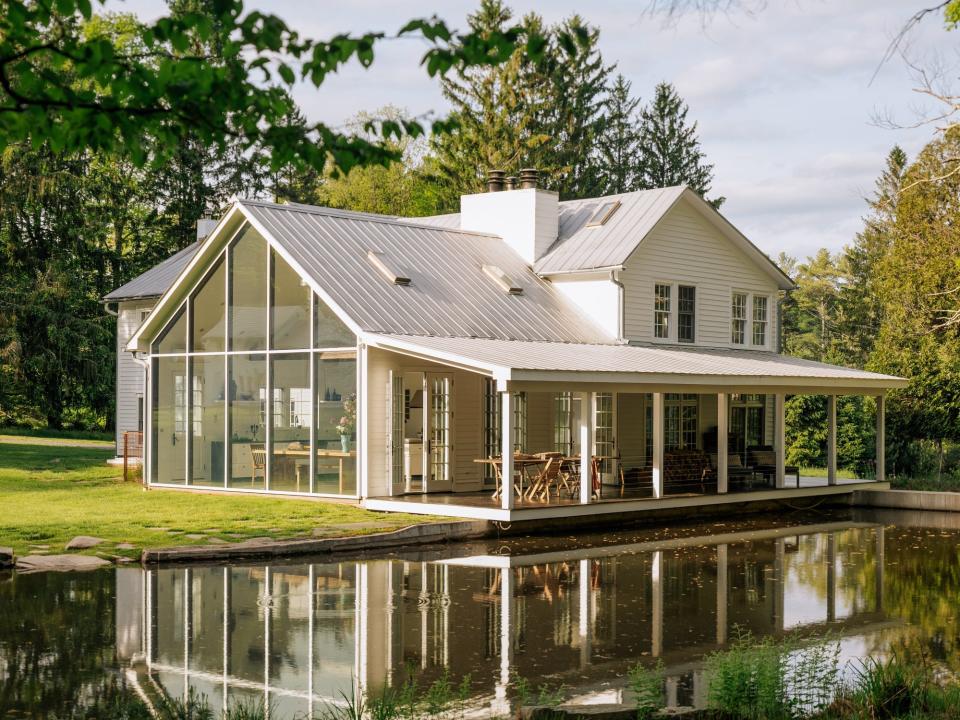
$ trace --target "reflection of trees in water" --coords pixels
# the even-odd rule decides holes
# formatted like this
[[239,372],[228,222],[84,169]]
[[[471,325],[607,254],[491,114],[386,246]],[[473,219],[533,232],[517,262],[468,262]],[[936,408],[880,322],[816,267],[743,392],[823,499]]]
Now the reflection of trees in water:
[[103,671],[116,665],[114,614],[114,572],[43,573],[14,576],[0,582],[0,664],[3,669],[0,690],[0,716],[37,717],[68,716],[89,703],[91,698],[102,697],[115,683],[115,679]]
[[[888,527],[885,532],[884,606],[888,615],[903,619],[916,629],[911,632],[901,634],[920,638],[924,649],[935,659],[955,669],[960,669],[960,565],[960,538],[957,533],[930,529]],[[877,635],[872,652],[885,652],[889,646],[891,638]]]

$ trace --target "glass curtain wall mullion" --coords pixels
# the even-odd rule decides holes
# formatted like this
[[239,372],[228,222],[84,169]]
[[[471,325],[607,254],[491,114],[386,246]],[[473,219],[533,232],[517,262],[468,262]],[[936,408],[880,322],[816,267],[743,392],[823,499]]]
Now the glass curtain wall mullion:
[[310,351],[308,355],[309,369],[309,389],[311,405],[309,433],[309,490],[311,494],[315,492],[316,476],[317,439],[316,426],[316,409],[312,406],[316,403],[317,393],[317,374],[316,370],[317,358],[314,350],[316,338],[315,319],[316,313],[317,297],[315,293],[310,291],[309,320],[309,343]]
[[185,485],[192,485],[192,452],[193,438],[192,417],[193,412],[192,383],[192,357],[190,353],[193,346],[192,338],[193,332],[192,303],[192,297],[188,296],[185,306],[186,312],[187,351],[184,362],[185,374],[185,407],[184,411],[185,417]]
[[[265,490],[271,490],[271,483],[273,447],[273,414],[275,410],[274,404],[272,376],[272,363],[269,353],[265,357],[265,383],[266,387],[265,394],[265,445],[266,453],[265,476]],[[270,308],[273,255],[268,244],[266,255],[267,264],[266,271],[266,296],[264,300],[266,311],[266,337],[265,349],[270,350],[271,344],[272,321]]]
[[[232,287],[232,253],[228,242],[224,250],[224,266],[225,270],[224,293],[224,343],[223,372],[224,381],[223,408],[224,422],[223,473],[223,488],[228,488],[232,473],[231,462],[231,423],[230,400],[231,377],[230,372],[230,356],[228,352],[230,348],[230,339],[232,316],[232,312],[230,300]],[[226,675],[226,660],[223,671]],[[226,644],[226,633],[223,640]]]

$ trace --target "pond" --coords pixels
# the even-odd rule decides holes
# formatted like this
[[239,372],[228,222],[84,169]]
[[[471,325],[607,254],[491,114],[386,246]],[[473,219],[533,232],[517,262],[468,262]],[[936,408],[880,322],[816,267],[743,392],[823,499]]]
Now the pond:
[[115,569],[82,574],[0,574],[0,717],[67,715],[119,682],[149,696],[183,697],[191,689],[206,696],[215,711],[229,704],[264,700],[273,718],[305,717],[363,691],[372,694],[413,676],[422,688],[445,674],[455,686],[469,675],[468,706],[482,714],[505,716],[520,684],[558,688],[574,703],[617,702],[623,697],[627,670],[638,663],[665,665],[665,697],[671,704],[704,705],[703,657],[747,631],[755,636],[838,636],[843,659],[887,654],[902,644],[920,647],[948,666],[960,669],[958,618],[960,614],[960,516],[886,511],[832,511],[654,529],[533,538],[508,538],[358,559],[299,558],[284,562]]

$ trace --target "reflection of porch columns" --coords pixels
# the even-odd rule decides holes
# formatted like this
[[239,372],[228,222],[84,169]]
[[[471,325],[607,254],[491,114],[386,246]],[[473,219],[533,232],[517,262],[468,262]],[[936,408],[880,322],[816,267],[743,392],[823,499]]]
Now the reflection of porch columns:
[[879,612],[883,610],[884,602],[884,585],[883,585],[885,561],[885,529],[882,524],[876,528],[875,592],[876,598],[876,611]]
[[653,446],[652,469],[652,480],[653,498],[663,498],[664,480],[664,438],[663,434],[664,406],[664,393],[653,393]]
[[773,595],[773,626],[776,631],[783,631],[785,624],[785,581],[786,569],[785,538],[776,538],[774,542]]
[[786,486],[785,477],[785,395],[781,393],[774,394],[774,439],[775,461],[776,465],[775,472],[775,487],[782,488]]
[[514,465],[513,461],[514,453],[513,448],[514,444],[513,431],[513,397],[511,392],[501,392],[501,467],[501,508],[508,511],[514,507],[514,492],[513,487]]
[[728,583],[728,544],[719,544],[716,549],[717,556],[716,571],[717,616],[716,631],[716,640],[718,645],[724,645],[727,640]]
[[582,558],[579,562],[579,619],[580,663],[582,669],[590,663],[591,653],[591,572],[591,560]]
[[827,471],[828,485],[837,485],[837,440],[836,395],[828,395],[828,413],[827,462]]
[[876,434],[875,438],[876,448],[876,457],[875,480],[879,482],[885,482],[885,396],[881,394],[876,399]]
[[509,702],[507,698],[507,689],[510,682],[512,658],[512,638],[511,631],[514,589],[514,572],[512,568],[506,567],[501,570],[500,595],[500,675],[495,690],[495,699],[492,708],[495,714],[504,715],[509,714]]
[[592,496],[592,483],[593,426],[594,414],[593,393],[579,393],[580,403],[580,412],[579,416],[580,424],[580,475],[581,479],[580,486],[580,504],[589,504]]
[[729,420],[728,401],[729,395],[725,393],[718,393],[717,399],[717,493],[728,493],[728,424]]
[[827,573],[827,622],[834,622],[836,619],[836,538],[835,533],[829,532],[826,539],[827,545],[826,549]]
[[663,596],[662,573],[662,551],[655,551],[652,558],[652,604],[651,655],[656,658],[662,655],[663,647]]

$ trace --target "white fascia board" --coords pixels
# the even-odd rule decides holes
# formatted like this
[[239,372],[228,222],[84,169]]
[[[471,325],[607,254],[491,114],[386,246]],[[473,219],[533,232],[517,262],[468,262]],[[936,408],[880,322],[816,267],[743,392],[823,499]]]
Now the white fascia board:
[[245,221],[258,232],[270,248],[275,250],[331,309],[334,313],[354,334],[359,336],[362,332],[360,326],[344,312],[302,267],[259,221],[243,205],[242,201],[237,201],[220,220],[168,290],[160,299],[144,322],[127,344],[126,350],[148,352],[149,344],[143,339],[153,337],[161,328],[156,326],[167,320],[171,312],[179,308],[186,294],[183,285],[189,285],[189,291],[207,270],[210,263],[237,233]]
[[273,249],[287,262],[308,285],[330,308],[334,313],[355,335],[360,336],[363,332],[362,328],[350,317],[342,309],[330,296],[292,257],[283,245],[276,241],[273,236],[243,205],[242,200],[238,204],[248,222],[256,229],[269,245]]
[[905,387],[908,383],[907,379],[890,377],[864,378],[828,378],[818,377],[726,375],[574,371],[513,369],[510,379],[513,383],[542,383],[599,384],[670,387],[696,386],[702,388],[738,388],[806,390],[811,394],[822,392],[837,392],[841,390],[849,392],[868,391],[871,395],[887,389]]
[[170,312],[170,305],[174,311],[180,307],[181,294],[180,289],[195,273],[198,266],[208,264],[212,246],[217,246],[215,256],[219,251],[219,245],[227,233],[225,228],[232,227],[240,212],[238,202],[234,204],[220,219],[213,230],[207,237],[168,289],[160,298],[144,321],[128,342],[125,349],[131,352],[149,352],[149,344],[142,339],[155,335],[160,329],[158,318],[166,319]]
[[787,291],[795,289],[795,283],[778,267],[774,261],[737,228],[721,213],[694,191],[687,187],[680,197],[686,199],[708,222],[715,227],[736,246],[761,267],[777,284],[779,289]]
[[391,336],[386,336],[375,333],[362,333],[362,342],[366,342],[370,346],[389,351],[396,352],[423,360],[436,362],[473,372],[486,374],[497,380],[509,381],[511,376],[511,369],[505,366],[484,362],[458,354],[426,348],[413,342],[406,342]]

